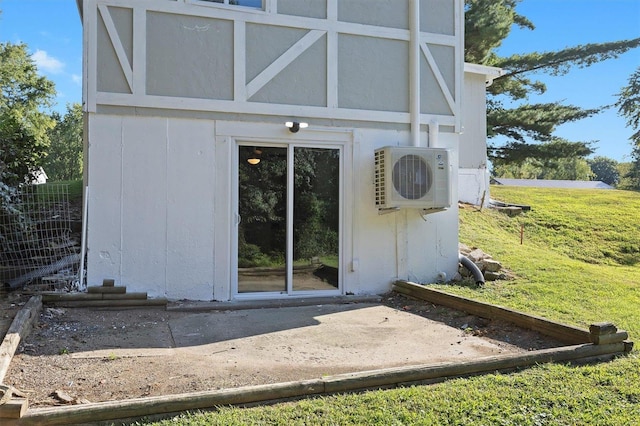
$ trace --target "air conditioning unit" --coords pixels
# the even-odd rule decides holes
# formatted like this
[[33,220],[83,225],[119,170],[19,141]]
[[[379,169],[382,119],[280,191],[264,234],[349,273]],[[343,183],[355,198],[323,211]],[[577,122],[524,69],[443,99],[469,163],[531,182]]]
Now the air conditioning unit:
[[449,150],[439,148],[409,147],[395,147],[382,148],[375,151],[375,204],[378,209],[409,208],[430,209],[443,209],[451,206]]

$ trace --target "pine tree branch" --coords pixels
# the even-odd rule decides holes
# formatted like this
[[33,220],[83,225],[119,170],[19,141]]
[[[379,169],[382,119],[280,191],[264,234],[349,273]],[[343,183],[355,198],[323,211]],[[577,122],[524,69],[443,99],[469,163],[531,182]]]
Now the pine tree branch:
[[576,66],[582,68],[604,60],[616,58],[629,50],[640,46],[640,37],[636,39],[614,42],[580,45],[555,52],[549,52],[539,53],[535,52],[524,55],[513,55],[510,57],[497,60],[494,66],[509,70],[499,78],[506,79],[520,74],[548,69],[554,75],[566,74],[571,66]]

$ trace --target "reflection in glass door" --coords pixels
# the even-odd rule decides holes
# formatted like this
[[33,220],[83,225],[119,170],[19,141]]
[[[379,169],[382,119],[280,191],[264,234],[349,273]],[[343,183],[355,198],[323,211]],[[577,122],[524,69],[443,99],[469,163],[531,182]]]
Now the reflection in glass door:
[[285,294],[314,291],[339,291],[340,161],[340,150],[333,148],[286,147],[264,146],[240,146],[238,160],[238,211],[240,219],[237,230],[238,253],[238,293],[262,293],[267,292]]
[[340,164],[339,151],[336,149],[295,147],[294,152],[293,245],[293,291],[324,290],[338,290],[339,228],[339,196]]
[[239,146],[238,190],[238,208],[240,219],[238,227],[238,292],[283,292],[287,290],[286,279],[287,207],[287,148],[271,147],[259,147]]

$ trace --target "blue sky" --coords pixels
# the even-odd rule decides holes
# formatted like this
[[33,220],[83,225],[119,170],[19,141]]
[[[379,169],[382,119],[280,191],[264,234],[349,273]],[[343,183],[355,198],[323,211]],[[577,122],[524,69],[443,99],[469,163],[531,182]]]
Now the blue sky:
[[[504,56],[517,53],[552,51],[581,44],[607,42],[640,37],[640,0],[523,0],[517,8],[518,12],[528,18],[535,26],[535,30],[513,29],[498,52]],[[529,98],[530,103],[559,101],[588,109],[595,109],[615,103],[617,94],[623,86],[628,85],[628,79],[634,70],[640,66],[640,48],[636,48],[615,59],[602,62],[583,69],[574,68],[564,76],[552,77],[541,74],[526,74],[547,84],[547,92],[543,95]],[[620,161],[628,161],[632,148],[629,138],[633,132],[625,126],[625,121],[614,108],[602,110],[597,116],[560,126],[554,134],[572,141],[595,141],[596,155],[602,155]]]
[[75,0],[0,0],[0,41],[16,43],[23,42],[27,44],[40,72],[55,83],[57,94],[57,104],[54,109],[64,113],[67,103],[80,103],[82,94],[82,27]]
[[[82,28],[75,0],[0,0],[0,41],[23,42],[28,45],[41,73],[55,82],[58,94],[56,110],[63,112],[67,103],[81,102],[82,40]],[[500,54],[520,53],[555,50],[578,44],[612,41],[640,37],[640,0],[522,0],[517,10],[532,21],[536,27],[535,31],[514,29],[501,48]],[[547,93],[541,97],[530,98],[530,102],[549,102],[560,101],[586,108],[597,108],[615,103],[615,95],[627,82],[628,77],[640,64],[640,47],[616,59],[597,64],[585,69],[574,69],[567,75],[560,77],[548,77],[542,74],[535,76],[547,84]],[[632,132],[614,109],[608,109],[591,118],[561,126],[556,134],[572,141],[596,141],[596,155],[603,155],[619,161],[627,161],[632,148],[628,139]]]

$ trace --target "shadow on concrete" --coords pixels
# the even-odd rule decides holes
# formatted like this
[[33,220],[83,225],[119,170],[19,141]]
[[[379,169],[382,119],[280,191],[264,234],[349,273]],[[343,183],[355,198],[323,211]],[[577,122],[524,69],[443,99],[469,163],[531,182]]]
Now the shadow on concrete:
[[[444,307],[390,293],[376,303],[308,304],[304,306],[285,306],[257,308],[255,303],[247,305],[247,309],[240,309],[236,306],[212,303],[181,311],[154,309],[99,310],[76,308],[45,308],[38,324],[23,345],[24,353],[42,355],[79,354],[83,356],[154,356],[164,354],[169,349],[186,349],[205,354],[240,347],[250,350],[256,347],[288,346],[297,352],[318,352],[332,351],[338,361],[340,352],[347,358],[352,354],[381,353],[385,345],[394,346],[399,359],[415,358],[413,351],[423,354],[421,362],[430,354],[436,354],[439,360],[446,354],[455,355],[480,348],[483,355],[498,353],[520,349],[529,350],[562,346],[563,343],[504,322],[488,320]],[[216,306],[230,309],[215,310]],[[458,349],[449,351],[451,345]]]

